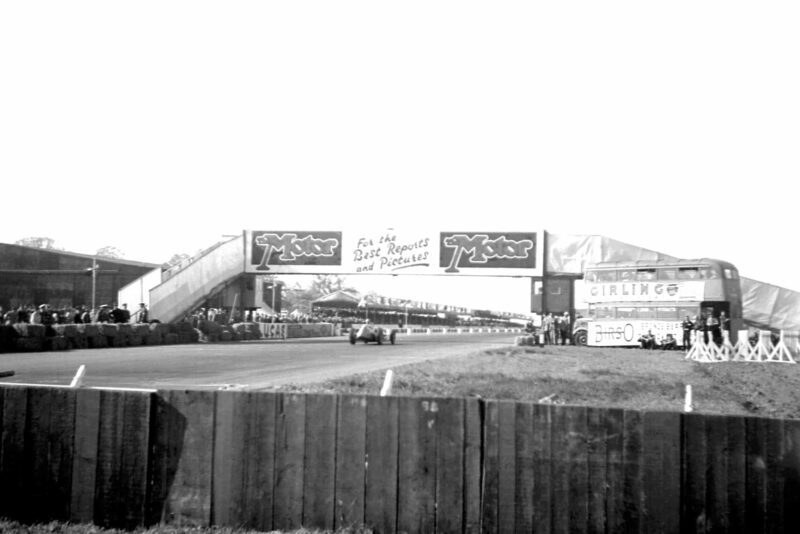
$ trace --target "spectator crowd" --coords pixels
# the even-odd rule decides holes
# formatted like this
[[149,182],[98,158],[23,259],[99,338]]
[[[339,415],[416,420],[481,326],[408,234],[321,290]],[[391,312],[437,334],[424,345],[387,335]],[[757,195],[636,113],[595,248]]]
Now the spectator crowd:
[[49,325],[60,324],[106,323],[149,323],[149,315],[147,307],[144,303],[140,303],[139,308],[132,313],[128,309],[127,304],[109,306],[104,304],[93,309],[86,305],[56,309],[47,304],[42,304],[37,307],[32,305],[13,308],[6,311],[0,305],[0,316],[3,324],[9,326],[20,323]]

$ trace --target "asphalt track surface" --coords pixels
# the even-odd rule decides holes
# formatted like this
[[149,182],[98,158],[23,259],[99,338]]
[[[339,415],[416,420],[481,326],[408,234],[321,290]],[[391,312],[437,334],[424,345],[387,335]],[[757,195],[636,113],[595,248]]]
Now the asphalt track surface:
[[415,362],[468,354],[494,348],[513,346],[515,335],[508,333],[436,334],[398,335],[396,345],[350,344],[347,337],[249,341],[241,342],[76,350],[52,352],[0,354],[0,371],[14,371],[14,376],[0,378],[0,383],[69,385],[81,365],[86,365],[82,383],[84,387],[138,388],[153,389],[221,389],[268,390],[282,385],[320,382],[332,378],[373,371],[389,369]]

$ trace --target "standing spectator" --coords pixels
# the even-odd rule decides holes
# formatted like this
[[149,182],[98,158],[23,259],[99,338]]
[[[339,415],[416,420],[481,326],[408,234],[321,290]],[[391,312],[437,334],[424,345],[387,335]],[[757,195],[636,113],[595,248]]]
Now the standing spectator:
[[560,341],[561,337],[561,325],[562,315],[554,315],[554,336],[553,338],[554,344],[558,345]]
[[114,323],[121,323],[121,310],[117,304],[115,303],[109,312],[109,322]]
[[4,324],[9,325],[17,324],[19,316],[18,313],[19,310],[12,307],[9,311],[5,313],[4,320]]
[[96,322],[101,323],[107,323],[111,321],[111,316],[108,305],[102,304],[99,309],[97,313],[97,318]]
[[81,322],[87,324],[92,323],[92,313],[89,309],[88,306],[83,306],[81,317]]
[[569,312],[565,311],[561,318],[559,325],[560,327],[560,331],[561,345],[565,345],[567,339],[570,339],[571,333],[571,318]]
[[718,318],[717,318],[712,311],[708,316],[706,323],[706,328],[709,333],[712,340],[715,344],[721,344],[721,337],[720,322]]
[[682,322],[683,338],[683,346],[685,350],[689,350],[691,346],[691,341],[692,333],[695,327],[694,323],[687,314]]
[[139,303],[139,309],[136,313],[137,317],[136,318],[136,323],[147,323],[149,318],[148,315],[148,311],[145,303]]
[[730,319],[727,315],[725,311],[721,311],[719,320],[720,326],[721,331],[726,332],[724,331],[730,332]]
[[72,322],[76,324],[80,324],[83,323],[83,311],[84,307],[80,306],[74,310],[73,316],[72,318]]
[[29,315],[28,320],[30,324],[42,324],[42,314],[46,305],[40,305],[39,307],[34,309]]
[[554,321],[552,313],[548,313],[543,319],[542,323],[542,327],[544,334],[544,341],[546,345],[554,343]]
[[700,316],[694,316],[695,330],[698,341],[701,339],[701,331],[702,333],[702,339],[704,343],[708,342],[707,332],[706,325],[706,320],[705,316],[701,314]]

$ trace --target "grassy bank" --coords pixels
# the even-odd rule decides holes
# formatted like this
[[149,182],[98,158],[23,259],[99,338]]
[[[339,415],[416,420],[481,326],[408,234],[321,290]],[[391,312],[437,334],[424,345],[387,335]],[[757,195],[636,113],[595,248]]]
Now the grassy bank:
[[[692,386],[696,413],[755,415],[773,417],[800,418],[800,366],[781,363],[757,363],[731,362],[703,364],[685,360],[683,352],[633,349],[575,347],[571,346],[510,347],[501,349],[474,353],[452,358],[435,360],[395,368],[392,394],[418,396],[459,396],[549,402],[646,410],[683,411],[686,384]],[[299,384],[284,386],[282,390],[313,392],[334,392],[364,394],[378,394],[383,383],[385,371],[356,375],[315,384]]]

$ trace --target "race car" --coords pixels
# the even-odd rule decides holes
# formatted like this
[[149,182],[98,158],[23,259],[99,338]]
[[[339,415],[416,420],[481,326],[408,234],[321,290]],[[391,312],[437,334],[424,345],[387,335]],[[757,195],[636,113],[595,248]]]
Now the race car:
[[357,341],[363,341],[364,343],[375,342],[379,345],[382,345],[387,339],[393,345],[395,344],[396,334],[396,330],[392,329],[389,333],[386,328],[368,323],[357,327],[353,326],[350,330],[349,339],[351,344],[356,344]]

